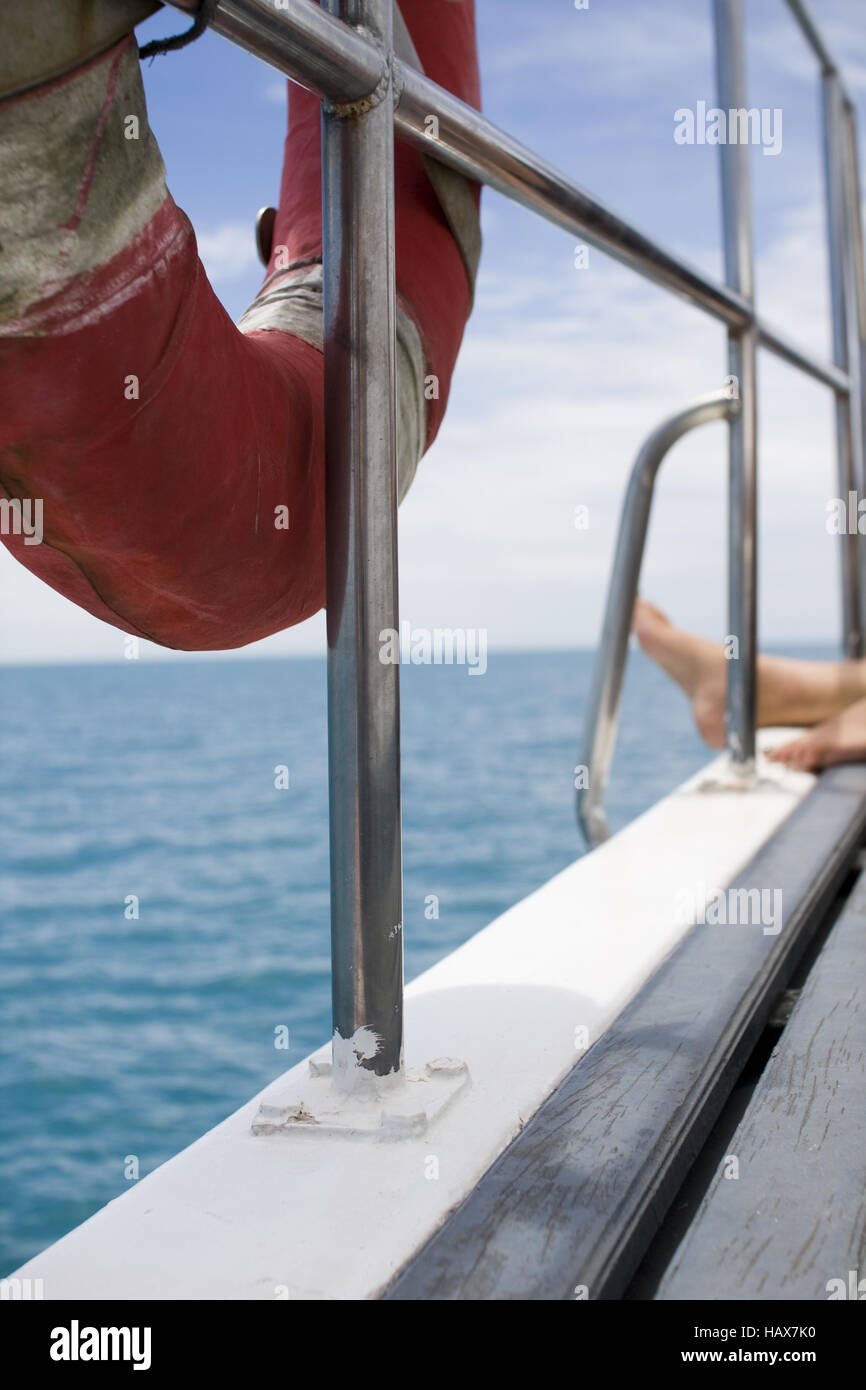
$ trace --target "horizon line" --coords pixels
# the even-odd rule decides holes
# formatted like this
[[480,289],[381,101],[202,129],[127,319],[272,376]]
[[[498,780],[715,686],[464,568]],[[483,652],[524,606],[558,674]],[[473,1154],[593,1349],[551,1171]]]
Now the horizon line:
[[[49,659],[45,660],[7,660],[0,657],[0,670],[57,669],[84,667],[111,667],[142,664],[153,666],[158,665],[192,664],[207,665],[219,662],[261,662],[274,663],[292,661],[326,661],[328,652],[311,652],[260,654],[253,656],[235,655],[232,649],[211,652],[203,651],[178,652],[173,649],[167,649],[172,655],[131,658],[118,657],[110,659],[99,656]],[[492,653],[504,656],[541,654],[560,655],[597,653],[598,643],[563,646],[544,645],[522,646],[499,646],[488,650],[488,658]],[[769,651],[778,646],[801,648],[811,647],[838,648],[842,659],[841,640],[829,640],[825,637],[789,638],[779,636],[768,639],[759,650]],[[459,663],[416,663],[408,662],[404,665],[446,665]]]

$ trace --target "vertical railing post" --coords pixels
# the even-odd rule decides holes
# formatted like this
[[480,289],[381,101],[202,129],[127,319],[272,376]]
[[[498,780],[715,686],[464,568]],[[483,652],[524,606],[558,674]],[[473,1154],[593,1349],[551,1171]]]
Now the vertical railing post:
[[[850,375],[850,393],[836,392],[835,401],[838,490],[847,507],[850,492],[862,492],[864,482],[860,409],[860,354],[856,308],[856,278],[851,240],[850,163],[847,152],[849,142],[840,83],[835,72],[824,71],[822,83],[825,177],[834,363]],[[849,530],[841,537],[843,646],[846,656],[853,658],[863,655],[863,575],[858,561],[859,541],[856,529],[853,535]]]
[[[754,765],[755,743],[757,634],[756,605],[757,558],[756,553],[756,455],[757,437],[756,362],[757,334],[754,324],[745,329],[729,330],[728,344],[729,373],[736,378],[741,407],[730,423],[729,448],[729,632],[736,640],[736,649],[728,663],[727,704],[727,746],[734,766],[746,774]],[[720,146],[726,283],[752,305],[754,298],[754,273],[750,179],[750,148],[748,140],[732,139],[729,128],[727,142]],[[715,35],[718,105],[727,112],[747,109],[742,0],[714,0]]]
[[402,999],[403,956],[399,715],[399,666],[379,661],[384,631],[399,631],[397,583],[393,100],[391,86],[392,0],[327,0],[328,8],[341,19],[361,26],[383,46],[383,78],[372,97],[345,109],[323,107],[323,221],[327,523],[328,696],[332,954],[335,1089],[352,1090],[367,1079],[401,1074],[403,1046]]
[[[844,181],[850,229],[848,243],[852,261],[853,296],[856,313],[856,336],[859,358],[859,414],[860,454],[864,472],[857,484],[866,491],[866,265],[864,261],[864,243],[856,111],[846,104],[844,112],[846,172]],[[866,626],[866,607],[861,612],[861,620]]]
[[[848,228],[847,243],[850,268],[850,300],[852,308],[849,331],[850,357],[849,369],[852,385],[850,404],[852,438],[856,441],[855,464],[859,458],[859,471],[855,471],[855,484],[861,499],[866,498],[866,267],[864,263],[864,246],[858,152],[856,111],[845,102],[843,112],[843,144],[844,148],[843,177]],[[858,535],[855,539],[856,564],[858,573],[860,656],[866,655],[866,547]]]

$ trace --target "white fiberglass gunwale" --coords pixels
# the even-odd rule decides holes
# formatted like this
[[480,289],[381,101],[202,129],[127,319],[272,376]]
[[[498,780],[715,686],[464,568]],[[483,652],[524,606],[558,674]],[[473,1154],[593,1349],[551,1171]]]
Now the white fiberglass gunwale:
[[[283,1107],[306,1081],[308,1058],[204,1136],[16,1272],[18,1277],[42,1279],[46,1299],[359,1299],[376,1297],[467,1194],[544,1100],[690,929],[679,905],[685,892],[696,901],[728,885],[814,786],[815,777],[786,770],[761,758],[757,785],[746,791],[725,775],[726,761],[719,758],[604,844],[557,875],[414,981],[406,990],[406,1051],[409,1070],[445,1056],[467,1063],[471,1080],[422,1134],[385,1141],[319,1132],[312,1125],[286,1133],[253,1135],[250,1124],[262,1104]],[[329,1058],[329,1044],[311,1058],[320,1064]]]

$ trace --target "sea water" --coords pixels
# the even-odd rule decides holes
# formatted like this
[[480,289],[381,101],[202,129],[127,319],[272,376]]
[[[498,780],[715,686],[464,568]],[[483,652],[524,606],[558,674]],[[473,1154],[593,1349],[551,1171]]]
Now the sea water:
[[[191,660],[177,663],[120,662],[110,666],[0,668],[0,844],[2,1115],[0,1134],[0,1272],[7,1272],[73,1227],[212,1126],[330,1035],[325,665],[322,660]],[[483,678],[470,679],[466,666],[402,666],[404,929],[407,978],[422,971],[585,851],[574,818],[574,773],[593,656],[587,652],[490,653]],[[681,694],[638,651],[630,662],[608,810],[616,828],[644,810],[708,760]]]

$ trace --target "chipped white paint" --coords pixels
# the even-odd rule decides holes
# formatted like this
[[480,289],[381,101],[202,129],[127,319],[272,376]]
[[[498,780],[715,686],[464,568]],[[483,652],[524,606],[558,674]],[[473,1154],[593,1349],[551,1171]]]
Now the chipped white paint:
[[391,1080],[396,1080],[396,1072],[393,1078],[378,1078],[362,1064],[373,1059],[381,1049],[382,1041],[381,1036],[368,1026],[361,1026],[350,1038],[344,1039],[336,1029],[332,1041],[333,1081],[334,1089],[349,1094],[374,1093],[378,1084],[380,1088]]
[[[755,792],[720,790],[721,764],[687,783],[592,853],[570,866],[412,983],[405,996],[407,1057],[465,1059],[472,1081],[422,1133],[384,1144],[359,1136],[312,1137],[304,1132],[254,1136],[250,1125],[263,1106],[279,1107],[308,1074],[308,1061],[294,1068],[240,1110],[19,1271],[18,1277],[43,1278],[46,1298],[270,1299],[288,1292],[295,1299],[351,1299],[375,1296],[467,1193],[558,1082],[690,928],[677,920],[675,894],[685,883],[728,884],[815,783],[812,777],[761,762]],[[329,1060],[326,1046],[311,1059],[322,1068]]]

